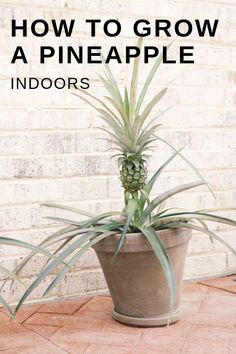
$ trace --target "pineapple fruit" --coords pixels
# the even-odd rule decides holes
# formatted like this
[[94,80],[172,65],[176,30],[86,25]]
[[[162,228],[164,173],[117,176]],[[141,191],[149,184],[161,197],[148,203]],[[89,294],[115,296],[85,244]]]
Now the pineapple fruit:
[[141,156],[137,159],[136,155],[135,157],[131,158],[133,157],[124,158],[120,172],[120,178],[124,189],[131,194],[137,192],[142,189],[145,185],[146,182],[147,172],[146,162]]

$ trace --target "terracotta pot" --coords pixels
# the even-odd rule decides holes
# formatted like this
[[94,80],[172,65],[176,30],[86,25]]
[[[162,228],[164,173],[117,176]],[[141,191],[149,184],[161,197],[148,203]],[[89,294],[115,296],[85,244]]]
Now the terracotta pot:
[[[114,235],[103,240],[94,246],[97,255],[104,273],[107,284],[111,294],[114,305],[113,318],[123,323],[139,326],[159,326],[167,324],[168,320],[169,302],[169,293],[164,273],[150,245],[144,235],[140,234],[128,234],[124,244],[118,256],[114,259],[114,253],[116,249],[119,235]],[[176,229],[159,231],[158,234],[165,246],[172,262],[175,274],[176,284],[176,293],[174,309],[170,323],[178,321],[180,317],[180,298],[184,267],[185,260],[188,242],[191,237],[191,229]]]

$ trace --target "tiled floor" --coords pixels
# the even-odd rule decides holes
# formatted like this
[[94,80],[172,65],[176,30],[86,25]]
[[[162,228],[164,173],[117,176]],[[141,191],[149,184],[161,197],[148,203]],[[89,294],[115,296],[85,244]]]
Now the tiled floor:
[[[182,300],[182,320],[168,328],[138,328],[125,326],[111,319],[112,302],[110,296],[89,297],[37,305],[25,306],[19,314],[18,319],[20,323],[9,321],[1,309],[0,314],[0,354],[56,354],[69,353],[78,354],[82,353],[91,354],[172,354],[180,353],[187,354],[236,354],[236,294],[236,281],[229,291],[215,288],[195,283],[184,285]],[[227,277],[227,282],[233,280]]]

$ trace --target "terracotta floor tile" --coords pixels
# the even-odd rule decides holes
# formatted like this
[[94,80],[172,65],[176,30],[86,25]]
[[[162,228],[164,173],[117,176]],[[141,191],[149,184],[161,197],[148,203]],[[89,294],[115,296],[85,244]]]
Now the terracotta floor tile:
[[5,311],[1,310],[0,311],[0,326],[4,323],[6,323],[10,321],[10,319],[8,315],[3,312]]
[[71,354],[82,354],[84,353],[86,349],[89,345],[88,343],[79,343],[78,341],[74,341],[66,340],[67,339],[62,340],[58,339],[50,342],[54,343]]
[[200,308],[204,298],[200,297],[200,298],[193,300],[187,300],[181,301],[181,306],[180,304],[181,312],[183,314],[191,313],[191,314],[199,312]]
[[181,322],[174,324],[169,327],[153,328],[146,329],[137,345],[142,346],[155,346],[162,347],[163,351],[171,349],[174,350],[176,349],[179,350],[181,349],[188,334],[192,325],[186,323]]
[[111,318],[112,319],[109,319],[107,323],[103,329],[104,331],[113,332],[130,333],[142,333],[145,329],[138,327],[130,326],[123,324],[122,324]]
[[[0,341],[3,336],[7,336],[14,335],[20,333],[26,333],[29,331],[20,324],[13,320],[8,320],[8,321],[4,323],[4,324],[0,326]],[[1,349],[1,345],[0,347]]]
[[230,347],[229,352],[229,354],[236,354],[236,347]]
[[154,347],[147,346],[143,347],[137,347],[133,348],[128,346],[123,346],[97,345],[93,344],[89,346],[85,352],[85,354],[175,354],[177,352],[170,351],[166,351],[163,353],[163,349],[156,346]]
[[78,354],[82,353],[91,354],[177,354],[181,353],[186,354],[236,354],[236,296],[226,291],[199,284],[186,284],[184,288],[182,305],[183,313],[181,321],[168,327],[154,328],[146,328],[130,327],[119,323],[111,318],[113,304],[110,296],[100,296],[88,299],[89,301],[85,304],[85,298],[66,300],[44,304],[25,306],[19,314],[23,325],[11,320],[0,309],[0,354],[40,354],[60,354],[65,353]]
[[230,343],[230,349],[229,354],[236,354],[236,339],[232,339]]
[[124,333],[104,332],[105,331],[99,332],[95,332],[91,326],[90,331],[80,330],[69,328],[64,327],[56,332],[51,338],[51,342],[52,341],[59,339],[61,340],[66,339],[66,341],[76,342],[81,343],[102,344],[119,345],[127,345],[134,346],[138,341],[141,335],[141,334],[128,333]]
[[155,336],[162,336],[175,337],[185,336],[186,332],[188,332],[191,326],[191,325],[187,323],[182,321],[178,321],[178,322],[171,324],[168,328],[167,326],[148,328],[140,328],[143,332],[149,334],[149,333],[154,335]]
[[103,329],[110,320],[111,318],[111,313],[101,312],[91,312],[89,311],[85,313],[83,312],[79,314],[75,315],[74,314],[75,322],[76,324],[76,320],[80,325],[80,328],[89,328],[91,329],[94,324],[95,328],[95,330],[99,329]]
[[236,296],[234,297],[227,296],[223,295],[208,295],[203,301],[199,312],[212,313],[219,313],[232,316],[236,315]]
[[190,292],[186,293],[184,291],[181,295],[181,300],[184,301],[202,301],[207,294],[201,293],[200,294],[195,292],[191,293]]
[[[21,323],[23,322],[38,310],[42,307],[42,304],[34,304],[30,305],[23,305],[20,309],[16,316],[17,321]],[[5,313],[6,313],[5,310],[1,310]],[[7,315],[8,317],[8,314]]]
[[56,326],[52,326],[36,325],[24,324],[24,328],[25,327],[30,330],[48,339],[49,338],[61,327]]
[[91,299],[92,298],[86,297],[82,297],[74,300],[69,300],[69,299],[61,301],[54,301],[43,305],[38,311],[38,312],[51,313],[70,314],[72,314]]
[[19,348],[17,347],[15,348],[3,350],[0,351],[1,354],[15,354],[19,352]]
[[[151,339],[151,342],[149,344],[147,343],[137,347],[141,349],[141,350],[147,347],[156,348],[156,353],[159,354],[178,354],[180,353],[183,346],[184,342],[183,342],[179,340],[172,340],[174,339],[168,340],[161,340],[157,344],[157,341],[155,345]],[[146,351],[142,352],[145,353],[145,352]]]
[[105,319],[101,314],[101,317],[97,316],[96,318],[87,316],[77,316],[57,314],[41,313],[37,313],[32,316],[26,321],[26,324],[36,324],[41,325],[58,326],[77,327],[75,328],[87,329],[100,330],[104,327],[107,322],[107,316]]
[[229,353],[229,349],[227,347],[221,348],[216,344],[212,343],[208,347],[207,343],[202,344],[201,342],[194,342],[187,346],[186,346],[182,349],[181,354],[227,354]]
[[229,351],[230,343],[233,337],[236,336],[235,328],[225,328],[219,327],[205,326],[193,325],[191,329],[184,345],[183,349],[181,353],[188,354],[208,354],[212,353],[217,354],[227,354]]
[[223,289],[230,291],[235,294],[236,294],[236,275],[233,275],[229,276],[223,277],[211,279],[201,282],[201,284],[203,284],[218,288]]
[[53,344],[49,343],[46,343],[48,344],[37,346],[25,346],[4,351],[0,351],[1,354],[45,354],[62,354],[69,353],[64,350],[58,347]]
[[199,295],[203,294],[207,294],[209,290],[208,286],[203,285],[198,283],[184,283],[182,289],[183,293],[186,294],[190,294],[188,295],[195,294]]
[[12,332],[7,332],[9,333],[0,336],[0,346],[1,350],[12,349],[12,348],[29,346],[30,347],[36,347],[45,345],[48,341],[37,334],[30,331],[24,328],[20,331],[16,332],[14,327],[13,329],[12,327]]
[[187,322],[191,324],[207,325],[227,327],[233,327],[234,325],[234,318],[230,316],[222,314],[202,313],[197,313],[193,314],[191,313],[185,313],[187,314],[183,314],[182,320]]
[[208,295],[218,295],[229,296],[234,297],[236,296],[235,293],[223,290],[224,289],[221,289],[213,287],[209,287],[209,291]]
[[79,314],[79,315],[83,313],[84,314],[90,312],[96,312],[96,313],[100,312],[105,313],[111,315],[111,313],[114,307],[112,300],[110,296],[102,297],[104,296],[98,296],[100,297],[95,297],[88,302],[87,303],[82,309],[78,310],[75,314],[75,315]]

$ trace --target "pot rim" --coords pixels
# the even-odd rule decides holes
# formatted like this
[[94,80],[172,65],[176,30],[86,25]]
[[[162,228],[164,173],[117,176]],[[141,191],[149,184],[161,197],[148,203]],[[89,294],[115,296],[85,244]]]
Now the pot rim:
[[[183,227],[179,227],[177,228],[171,228],[159,230],[155,230],[156,233],[160,232],[160,233],[164,234],[171,231],[180,230],[185,230],[187,229]],[[135,232],[133,233],[127,233],[126,236],[132,236],[143,235],[143,233],[141,232]],[[117,233],[113,235],[117,235],[119,236],[122,234],[120,233]]]
[[[192,229],[180,228],[170,229],[156,231],[158,234],[166,249],[179,246],[186,243],[191,239],[192,233]],[[150,244],[147,239],[143,233],[128,233],[125,238],[124,243],[119,253],[149,252],[154,252]],[[117,233],[106,238],[100,241],[96,244],[92,246],[97,252],[103,252],[114,253],[117,247],[117,243],[119,239],[121,234]]]

